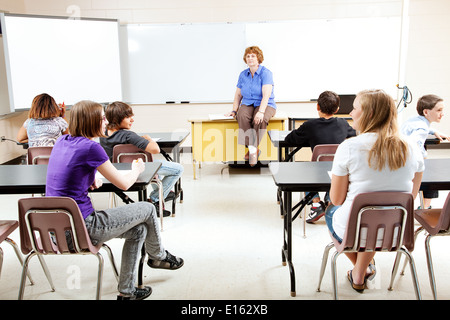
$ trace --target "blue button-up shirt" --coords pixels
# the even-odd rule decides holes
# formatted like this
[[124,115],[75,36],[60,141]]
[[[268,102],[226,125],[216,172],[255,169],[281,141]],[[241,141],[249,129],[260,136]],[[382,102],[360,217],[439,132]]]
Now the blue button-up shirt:
[[410,118],[402,125],[401,129],[401,133],[405,135],[410,137],[419,147],[422,152],[423,156],[426,157],[427,153],[424,146],[426,140],[429,134],[433,135],[436,132],[430,128],[430,122],[423,116],[419,115]]
[[[253,78],[249,68],[241,72],[238,80],[237,87],[240,88],[243,97],[241,103],[245,105],[254,105],[255,107],[260,106],[262,98],[262,86],[267,84],[274,85],[272,72],[268,69],[260,65],[258,69],[255,73]],[[276,105],[274,99],[274,91],[272,86],[272,91],[267,105],[275,109],[276,109]]]

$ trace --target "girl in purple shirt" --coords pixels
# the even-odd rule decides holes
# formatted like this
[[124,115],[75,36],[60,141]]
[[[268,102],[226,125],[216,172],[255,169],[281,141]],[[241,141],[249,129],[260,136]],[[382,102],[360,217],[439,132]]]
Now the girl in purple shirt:
[[119,293],[118,299],[132,299],[141,300],[147,298],[152,292],[151,287],[135,288],[137,265],[143,243],[149,256],[148,263],[149,267],[176,270],[184,264],[183,260],[170,254],[161,244],[160,232],[156,217],[155,207],[150,202],[140,202],[102,210],[95,210],[88,195],[90,189],[100,188],[103,180],[94,178],[97,170],[107,179],[120,189],[126,190],[134,184],[140,174],[145,168],[145,164],[141,161],[132,163],[132,170],[123,176],[112,164],[103,148],[92,139],[102,136],[105,131],[107,122],[101,105],[91,101],[81,101],[73,106],[71,113],[71,121],[69,125],[70,134],[61,136],[54,145],[50,158],[47,173],[46,196],[60,196],[71,197],[76,201],[85,220],[87,230],[94,245],[107,241],[113,238],[125,238],[123,249],[118,289]]

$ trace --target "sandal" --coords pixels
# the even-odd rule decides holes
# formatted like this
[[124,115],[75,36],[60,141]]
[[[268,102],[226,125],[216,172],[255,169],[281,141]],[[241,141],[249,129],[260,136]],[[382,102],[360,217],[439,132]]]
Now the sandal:
[[364,293],[363,292],[365,288],[365,282],[362,284],[355,284],[353,281],[352,274],[352,270],[351,270],[347,272],[347,277],[351,285],[354,290],[360,293]]
[[374,259],[369,263],[368,267],[370,271],[370,274],[366,275],[365,278],[365,279],[370,281],[373,280],[376,274],[375,260]]

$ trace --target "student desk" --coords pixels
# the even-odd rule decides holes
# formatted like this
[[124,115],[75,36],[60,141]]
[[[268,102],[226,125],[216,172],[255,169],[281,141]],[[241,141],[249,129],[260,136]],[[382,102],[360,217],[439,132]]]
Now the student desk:
[[[167,150],[173,154],[173,159],[164,152],[163,155],[168,161],[173,161],[179,163],[181,163],[180,155],[181,151],[180,145],[185,141],[189,134],[190,133],[186,131],[181,132],[165,132],[143,133],[137,133],[141,136],[145,135],[149,135],[153,140],[154,138],[161,149]],[[183,194],[181,184],[181,178],[175,183],[174,190],[176,197],[180,196],[180,202],[183,202]]]
[[[292,192],[322,191],[326,191],[330,188],[331,180],[328,171],[331,171],[332,162],[271,162],[269,167],[275,183],[282,193],[283,201],[282,207],[284,211],[282,258],[283,265],[288,264],[290,273],[291,296],[295,296],[296,292],[295,273],[292,261]],[[450,159],[425,159],[425,170],[422,181],[421,190],[450,190]]]
[[[0,194],[44,194],[45,192],[47,169],[47,165],[0,165]],[[161,164],[157,162],[153,163],[146,163],[144,172],[140,174],[137,180],[128,190],[138,192],[139,201],[144,201],[147,197],[147,188],[159,168]],[[112,192],[120,190],[107,180],[103,178],[103,185],[99,188],[90,192]],[[143,248],[141,260],[139,267],[138,285],[142,286],[143,283],[142,272],[145,255],[145,248]],[[131,164],[129,163],[112,163],[119,170],[131,170]]]
[[[191,122],[192,148],[194,175],[195,180],[196,164],[197,162],[200,168],[202,162],[240,162],[244,163],[244,157],[246,152],[245,147],[237,144],[239,129],[238,122],[234,119],[227,119],[211,120],[208,118],[192,118],[187,121]],[[275,148],[271,143],[266,132],[258,148],[261,150],[260,161],[277,161],[277,152]],[[270,119],[267,130],[285,130],[285,123],[288,119],[286,116],[279,114]]]

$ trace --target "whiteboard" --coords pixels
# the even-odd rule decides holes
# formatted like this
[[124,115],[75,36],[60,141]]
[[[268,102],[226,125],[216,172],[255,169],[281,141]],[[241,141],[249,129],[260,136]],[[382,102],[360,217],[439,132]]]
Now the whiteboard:
[[229,102],[233,100],[239,73],[247,67],[242,59],[245,48],[252,45],[257,45],[263,50],[265,59],[263,65],[273,72],[275,100],[279,102],[286,101],[307,101],[317,98],[322,91],[331,90],[341,94],[354,94],[361,90],[371,88],[380,88],[395,96],[398,82],[401,22],[400,16],[386,18],[357,18],[328,20],[322,19],[257,23],[138,25],[126,25],[121,27],[122,61],[124,76],[123,98],[129,103],[158,103],[187,101],[194,102]]
[[122,64],[124,68],[124,98],[127,102],[136,103],[158,103],[187,101],[192,102],[217,102],[228,101],[233,98],[239,72],[246,67],[242,58],[245,45],[245,24],[191,24],[179,25],[132,25],[122,26],[121,37],[124,48],[122,52]]
[[11,112],[22,109],[30,108],[33,98],[38,94],[47,93],[54,97],[57,102],[72,105],[81,100],[89,99],[99,102],[108,102],[122,99],[122,85],[119,43],[119,25],[118,20],[95,19],[72,19],[65,17],[57,17],[5,14],[1,18],[9,97]]

